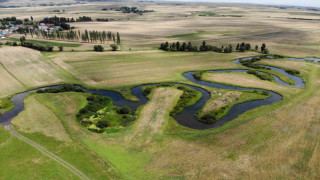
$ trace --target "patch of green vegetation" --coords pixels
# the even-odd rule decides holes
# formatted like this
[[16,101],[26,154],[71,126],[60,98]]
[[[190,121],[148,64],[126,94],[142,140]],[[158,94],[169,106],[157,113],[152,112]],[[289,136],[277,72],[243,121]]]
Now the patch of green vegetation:
[[244,17],[241,15],[231,15],[217,14],[212,12],[208,12],[204,11],[205,12],[195,12],[190,15],[195,16],[208,16],[223,17]]
[[[41,94],[36,94],[37,98],[40,102],[51,110],[61,121],[68,135],[72,138],[72,142],[67,142],[59,141],[55,139],[40,133],[20,133],[47,148],[47,149],[74,166],[85,174],[92,179],[119,179],[119,174],[115,172],[113,168],[108,161],[103,159],[96,154],[89,150],[87,146],[83,144],[79,139],[79,131],[75,132],[71,130],[73,127],[73,123],[68,122],[70,119],[75,120],[75,114],[70,114],[69,110],[66,110],[67,105],[71,102],[65,99],[67,98],[56,98],[60,96],[67,97],[72,97],[72,103],[76,104],[75,112],[83,107],[85,107],[87,103],[86,99],[87,95],[83,93],[67,92],[66,93],[52,94],[47,93]],[[80,130],[82,128],[79,126]]]
[[[66,179],[77,179],[79,178],[64,167],[44,155],[38,150],[33,147],[10,134],[4,127],[0,127],[0,161],[6,163],[0,163],[0,179]],[[70,157],[74,157],[71,153]]]
[[201,80],[202,76],[204,72],[205,71],[196,71],[193,75],[193,77],[197,80]]
[[[79,47],[83,45],[81,44],[68,43],[56,42],[49,41],[33,40],[26,40],[33,43],[37,43],[37,44],[45,46],[48,45],[55,46],[60,47],[58,46],[69,47]],[[10,38],[10,40],[17,42],[21,41],[17,38]]]
[[265,73],[252,70],[247,71],[248,74],[250,74],[254,75],[260,79],[263,80],[272,81],[273,79],[273,77],[269,74]]
[[117,130],[122,130],[126,126],[130,125],[134,121],[136,120],[136,115],[134,111],[132,111],[127,107],[122,107],[120,108],[113,105],[112,99],[98,94],[92,94],[87,97],[88,104],[83,108],[79,112],[76,116],[79,122],[89,130],[94,132],[101,133],[105,131],[108,132],[114,132]]
[[262,91],[256,91],[252,92],[248,91],[244,91],[237,100],[230,103],[223,107],[209,112],[205,114],[199,113],[198,115],[198,119],[203,122],[208,124],[213,123],[217,121],[221,118],[227,114],[234,105],[249,101],[256,100],[265,99],[271,96],[270,95],[270,94],[266,92]]
[[11,110],[11,109],[15,107],[14,106],[13,102],[8,98],[4,98],[6,99],[0,99],[0,116],[3,112]]
[[184,34],[180,34],[169,36],[167,37],[169,38],[173,38],[188,39],[195,39],[200,37],[204,35],[220,34],[229,34],[233,31],[204,31],[200,30],[202,31],[198,31],[195,33]]

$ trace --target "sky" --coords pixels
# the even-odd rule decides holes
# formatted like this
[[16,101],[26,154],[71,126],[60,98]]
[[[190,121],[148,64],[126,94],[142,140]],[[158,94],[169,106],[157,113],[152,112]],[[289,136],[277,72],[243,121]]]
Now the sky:
[[[185,0],[188,1],[202,1],[209,2],[221,2],[238,3],[246,3],[263,4],[280,5],[288,5],[301,6],[316,7],[320,7],[320,0]],[[179,0],[182,1],[184,0]]]

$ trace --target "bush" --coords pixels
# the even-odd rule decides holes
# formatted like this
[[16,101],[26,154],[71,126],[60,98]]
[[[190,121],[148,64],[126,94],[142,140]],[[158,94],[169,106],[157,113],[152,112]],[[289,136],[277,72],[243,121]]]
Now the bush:
[[79,87],[75,87],[74,85],[70,84],[65,84],[61,85],[59,87],[50,89],[45,89],[41,90],[41,89],[36,92],[39,93],[53,93],[68,92],[72,92],[70,91],[77,92],[85,92],[85,90],[83,90],[83,89]]
[[204,71],[196,71],[193,75],[193,77],[197,80],[201,80],[203,72]]
[[153,88],[149,87],[146,87],[143,91],[143,95],[146,96],[150,94]]
[[109,125],[108,121],[106,120],[101,120],[97,122],[96,126],[102,129],[108,127]]
[[117,113],[120,114],[129,114],[130,112],[130,108],[126,106],[124,107],[123,107],[117,110]]
[[112,51],[117,51],[119,47],[117,44],[111,44],[110,46],[112,49]]
[[12,46],[18,46],[17,42],[13,42]]
[[217,118],[215,114],[207,114],[203,116],[202,116],[200,120],[201,122],[208,123],[213,123],[217,121]]
[[95,45],[94,47],[94,51],[99,52],[103,52],[104,51],[104,47],[100,45]]
[[297,75],[301,73],[297,70],[286,70],[287,73],[293,75]]
[[247,71],[248,74],[252,74],[261,79],[261,80],[265,80],[272,81],[273,79],[269,74],[263,73],[257,73],[259,72],[252,70]]
[[52,52],[54,47],[50,45],[47,45],[46,47],[46,51],[51,52]]
[[63,46],[59,46],[59,51],[63,51],[64,47]]

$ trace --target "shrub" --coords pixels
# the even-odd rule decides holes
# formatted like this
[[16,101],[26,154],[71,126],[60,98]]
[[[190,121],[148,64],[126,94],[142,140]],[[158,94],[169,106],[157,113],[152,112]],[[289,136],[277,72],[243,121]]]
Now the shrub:
[[217,121],[217,118],[215,114],[207,114],[203,116],[202,116],[200,120],[201,122],[208,123],[213,123]]
[[151,87],[146,87],[143,91],[143,95],[146,96],[150,94],[153,88]]
[[110,46],[112,49],[112,51],[117,51],[119,47],[117,44],[111,44]]
[[102,129],[108,127],[109,125],[108,121],[106,120],[101,120],[97,122],[96,126]]
[[18,46],[17,42],[13,42],[12,46]]
[[118,114],[129,114],[130,112],[130,108],[126,106],[124,107],[122,107],[119,109],[117,111]]
[[297,70],[286,70],[287,73],[293,75],[297,75],[301,73]]
[[46,47],[46,51],[51,52],[52,52],[54,47],[50,45],[47,45]]
[[101,52],[105,51],[104,50],[104,47],[100,45],[95,45],[94,47],[94,51]]
[[59,51],[63,51],[64,47],[63,46],[59,46]]
[[204,71],[196,71],[193,75],[193,77],[197,80],[201,80],[203,72]]

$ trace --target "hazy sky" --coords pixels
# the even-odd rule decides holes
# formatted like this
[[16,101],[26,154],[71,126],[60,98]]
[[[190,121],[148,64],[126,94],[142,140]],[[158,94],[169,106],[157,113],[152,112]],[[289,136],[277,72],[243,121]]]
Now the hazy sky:
[[[228,2],[245,3],[251,3],[264,4],[281,5],[290,5],[303,6],[320,7],[320,0],[186,0],[189,1],[198,1],[215,2]],[[183,0],[179,0],[181,1]]]

